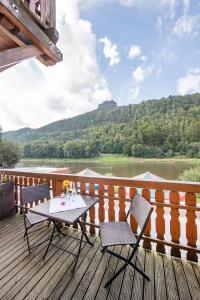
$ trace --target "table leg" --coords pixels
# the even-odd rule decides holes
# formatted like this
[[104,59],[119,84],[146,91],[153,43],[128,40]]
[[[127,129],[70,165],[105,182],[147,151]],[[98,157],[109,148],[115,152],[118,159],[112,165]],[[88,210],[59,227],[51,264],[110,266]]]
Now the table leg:
[[82,243],[83,239],[83,232],[82,232],[80,241],[78,251],[76,255],[77,255],[76,260],[75,258],[75,263],[73,269],[73,271],[72,271],[74,274],[78,260],[81,250]]
[[44,257],[43,255],[43,260],[44,260],[46,256],[50,246],[51,245],[55,230],[56,226],[54,222],[54,225],[51,237],[50,238],[49,243],[45,252]]
[[91,246],[95,246],[94,245],[89,239],[85,231],[86,231],[84,227],[83,228],[83,224],[79,221],[77,222],[79,223],[82,233],[84,236],[88,244],[90,244]]

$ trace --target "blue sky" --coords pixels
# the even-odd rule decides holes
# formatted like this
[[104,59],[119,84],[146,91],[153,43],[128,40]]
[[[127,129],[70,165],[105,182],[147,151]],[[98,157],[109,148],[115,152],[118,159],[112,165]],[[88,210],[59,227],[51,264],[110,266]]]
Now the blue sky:
[[72,117],[97,108],[98,104],[106,100],[114,99],[120,105],[139,103],[143,100],[156,99],[170,95],[182,95],[200,92],[200,1],[192,0],[57,0],[57,26],[60,36],[58,46],[64,55],[64,60],[55,66],[46,68],[35,59],[26,61],[0,74],[0,124],[4,131],[28,127],[36,128],[60,119]]
[[[90,21],[98,41],[97,46],[97,54],[98,62],[112,92],[113,97],[121,104],[138,102],[152,98],[159,98],[173,94],[182,94],[185,92],[177,88],[178,80],[183,77],[189,72],[200,67],[200,3],[197,1],[163,1],[162,6],[150,0],[152,5],[145,4],[147,1],[134,1],[130,1],[130,5],[124,6],[115,0],[109,3],[100,0],[99,3],[81,11],[81,16]],[[103,46],[99,41],[102,37],[107,36],[111,42],[117,45],[117,49],[119,53],[120,61],[110,68],[108,61],[105,57],[102,50]],[[135,82],[132,77],[133,71],[141,66],[143,69],[150,67],[151,71],[147,77],[139,83]],[[142,62],[139,56],[132,59],[128,59],[128,55],[131,45],[136,45],[140,47],[142,55],[146,56],[146,60]],[[131,97],[130,90],[138,87],[140,90],[137,97]],[[196,89],[194,92],[199,91],[199,84]],[[189,90],[188,93],[193,92]]]

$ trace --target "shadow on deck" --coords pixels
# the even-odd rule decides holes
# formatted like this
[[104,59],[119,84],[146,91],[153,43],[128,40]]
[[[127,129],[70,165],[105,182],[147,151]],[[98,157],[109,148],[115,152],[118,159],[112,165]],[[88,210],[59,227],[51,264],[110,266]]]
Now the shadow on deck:
[[[13,299],[50,299],[54,300],[59,299],[90,299],[157,299],[193,299],[195,300],[200,299],[200,265],[195,264],[178,259],[144,250],[140,247],[138,257],[137,264],[142,264],[145,270],[151,278],[151,282],[147,282],[143,277],[128,266],[127,270],[116,279],[109,288],[105,289],[104,284],[113,273],[111,269],[116,270],[121,264],[116,257],[103,256],[101,252],[100,241],[98,236],[92,236],[91,239],[95,242],[92,248],[86,243],[82,250],[79,258],[77,271],[73,277],[71,271],[73,264],[74,256],[55,248],[51,248],[44,262],[42,259],[46,245],[45,244],[34,250],[31,256],[28,256],[27,245],[23,238],[24,229],[22,216],[13,216],[0,222],[0,300],[4,299],[8,300]],[[78,242],[72,238],[59,240],[59,244],[67,248],[72,251],[76,251]],[[41,238],[46,238],[48,232],[50,235],[51,228],[44,229],[32,236],[32,244]],[[127,257],[129,249],[128,247],[118,247],[115,249]],[[80,234],[79,230],[69,229],[72,236],[78,237]],[[110,268],[106,270],[106,267],[108,259]]]

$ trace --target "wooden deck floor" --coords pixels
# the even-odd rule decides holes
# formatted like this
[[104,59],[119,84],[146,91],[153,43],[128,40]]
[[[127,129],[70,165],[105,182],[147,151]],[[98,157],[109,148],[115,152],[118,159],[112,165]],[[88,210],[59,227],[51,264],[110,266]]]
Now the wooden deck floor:
[[[45,248],[45,244],[36,249],[31,256],[28,255],[26,242],[23,238],[24,229],[22,216],[14,216],[6,220],[0,221],[0,300],[7,299],[49,299],[53,300],[60,299],[83,299],[87,300],[98,299],[102,300],[107,299],[176,299],[187,300],[191,299],[196,300],[200,299],[200,265],[194,264],[140,249],[139,254],[139,261],[135,262],[142,265],[151,278],[151,282],[148,282],[142,278],[140,274],[128,267],[126,271],[117,278],[109,288],[105,289],[104,285],[107,280],[114,272],[110,269],[106,269],[107,260],[114,271],[122,264],[117,258],[102,255],[98,236],[91,237],[94,241],[94,247],[90,247],[87,243],[82,249],[78,264],[78,268],[73,278],[71,272],[74,257],[73,256],[54,247],[49,252],[45,261],[41,260]],[[78,241],[72,238],[59,240],[59,244],[71,250],[76,250]],[[32,244],[45,237],[50,233],[50,229],[44,229],[32,236]],[[128,255],[129,247],[117,247],[115,250],[124,255]],[[80,231],[70,229],[71,235],[76,237],[80,235]]]

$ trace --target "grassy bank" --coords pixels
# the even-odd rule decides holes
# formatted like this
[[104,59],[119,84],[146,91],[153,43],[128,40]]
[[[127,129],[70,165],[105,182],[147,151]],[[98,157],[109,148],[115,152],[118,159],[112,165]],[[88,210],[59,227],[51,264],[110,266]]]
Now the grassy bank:
[[105,154],[98,157],[85,159],[87,158],[79,159],[51,159],[53,158],[45,159],[23,159],[19,162],[24,163],[39,163],[46,162],[44,163],[52,162],[50,163],[59,162],[109,162],[117,162],[121,163],[130,162],[144,162],[142,163],[149,162],[172,162],[170,163],[177,162],[188,162],[196,164],[200,163],[200,159],[184,157],[183,156],[168,158],[138,158],[128,157],[121,155],[109,154]]

